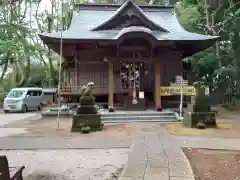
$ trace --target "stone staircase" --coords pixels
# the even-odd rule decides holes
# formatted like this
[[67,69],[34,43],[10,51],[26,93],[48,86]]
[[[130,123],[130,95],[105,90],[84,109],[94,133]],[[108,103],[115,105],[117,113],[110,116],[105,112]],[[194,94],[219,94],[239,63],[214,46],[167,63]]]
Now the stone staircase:
[[176,113],[176,112],[169,110],[165,110],[161,112],[159,112],[152,110],[148,110],[144,111],[119,111],[108,113],[110,112],[104,111],[101,112],[102,116],[102,120],[105,125],[110,124],[122,124],[134,122],[173,122],[178,121],[178,116]]

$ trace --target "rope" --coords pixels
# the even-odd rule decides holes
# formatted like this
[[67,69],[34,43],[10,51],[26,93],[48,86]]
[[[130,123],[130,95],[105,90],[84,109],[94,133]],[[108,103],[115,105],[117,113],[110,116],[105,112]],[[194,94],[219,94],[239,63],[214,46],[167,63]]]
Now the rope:
[[[60,60],[59,67],[58,82],[58,98],[57,113],[57,130],[61,129],[60,128],[60,111],[61,99],[60,95],[61,97],[60,89],[61,91],[61,77],[62,71],[61,73],[62,67],[62,59],[63,51],[62,53],[63,47],[63,37],[62,39],[63,33],[63,22],[61,22],[60,38],[60,57],[59,62]],[[63,17],[63,0],[61,0],[61,20]]]

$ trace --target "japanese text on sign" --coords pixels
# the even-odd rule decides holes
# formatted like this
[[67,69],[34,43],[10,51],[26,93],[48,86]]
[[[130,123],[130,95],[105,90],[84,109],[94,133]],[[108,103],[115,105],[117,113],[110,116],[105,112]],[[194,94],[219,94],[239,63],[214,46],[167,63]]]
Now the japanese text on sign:
[[[165,96],[180,95],[181,93],[181,86],[161,86],[160,89],[160,94],[161,96]],[[188,96],[195,96],[196,94],[195,88],[192,86],[183,86],[183,95]]]

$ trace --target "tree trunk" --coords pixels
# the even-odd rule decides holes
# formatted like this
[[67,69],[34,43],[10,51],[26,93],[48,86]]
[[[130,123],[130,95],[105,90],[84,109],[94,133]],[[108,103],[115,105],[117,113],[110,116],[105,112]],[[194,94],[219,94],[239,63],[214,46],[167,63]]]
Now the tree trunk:
[[[212,35],[217,36],[218,36],[218,34],[216,30],[215,29],[215,21],[214,14],[210,15],[209,8],[208,0],[206,0],[204,1],[205,5],[205,15],[206,23],[206,27],[209,33],[210,32]],[[215,45],[215,55],[218,63],[218,67],[219,69],[222,68],[222,65],[220,57],[220,43],[218,40]],[[210,21],[210,17],[211,15],[211,19]]]

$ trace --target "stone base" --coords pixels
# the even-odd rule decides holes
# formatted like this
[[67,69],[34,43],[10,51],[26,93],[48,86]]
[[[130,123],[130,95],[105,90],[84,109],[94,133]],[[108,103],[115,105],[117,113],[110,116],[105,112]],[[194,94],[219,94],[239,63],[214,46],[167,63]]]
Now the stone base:
[[108,109],[108,112],[114,112],[114,108],[110,106]]
[[216,121],[215,114],[212,112],[185,112],[184,115],[183,124],[188,127],[195,128],[196,128],[197,123],[200,122],[205,124],[207,128],[210,127],[216,127]]
[[102,122],[101,121],[101,115],[99,114],[76,114],[74,115],[73,116],[72,127],[71,131],[74,132],[81,132],[81,129],[84,125],[85,127],[85,120],[87,124],[91,129],[91,131],[97,131],[102,130],[103,126]]

